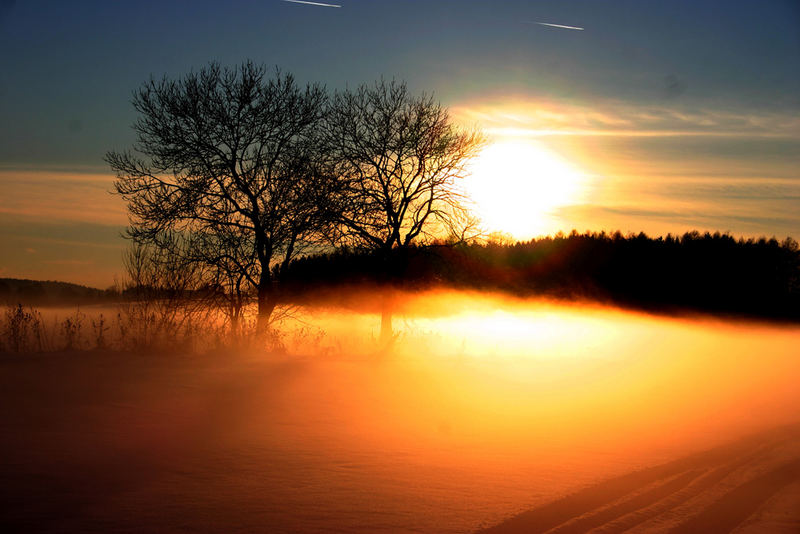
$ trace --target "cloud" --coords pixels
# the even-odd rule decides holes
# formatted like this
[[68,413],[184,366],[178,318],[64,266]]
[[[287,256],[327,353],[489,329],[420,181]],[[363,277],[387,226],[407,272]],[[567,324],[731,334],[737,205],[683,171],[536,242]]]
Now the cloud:
[[57,260],[50,260],[41,262],[48,265],[61,266],[87,266],[94,265],[93,261],[73,259],[61,259]]
[[10,214],[35,217],[41,220],[56,220],[79,221],[119,225],[127,223],[127,218],[124,201],[118,196],[109,194],[114,179],[107,174],[100,174],[43,170],[39,171],[26,169],[0,168],[0,214]]
[[[647,137],[692,136],[800,138],[800,116],[783,112],[734,111],[697,107],[638,106],[619,101],[593,102],[592,106],[515,96],[495,96],[451,106],[451,113],[458,122],[469,124],[477,123],[490,133],[511,136],[549,136],[553,135]],[[685,84],[677,79],[669,81],[671,99],[681,93]]]
[[7,277],[62,280],[100,287],[108,286],[122,270],[121,259],[123,251],[127,244],[120,234],[124,228],[91,223],[57,220],[46,220],[36,217],[18,216],[0,213],[0,248],[3,252],[0,261]]
[[4,250],[2,245],[13,240],[17,249],[28,253],[47,254],[53,247],[72,248],[89,248],[116,251],[122,249],[127,242],[121,237],[125,227],[121,225],[109,225],[98,222],[89,222],[71,221],[60,219],[44,219],[37,217],[4,213],[0,213],[0,250]]
[[797,218],[791,219],[746,210],[730,213],[699,202],[693,205],[665,201],[658,205],[649,205],[645,207],[629,204],[607,205],[590,205],[586,204],[567,206],[558,209],[557,216],[565,222],[565,227],[582,228],[590,228],[596,231],[604,230],[608,232],[619,230],[625,233],[642,231],[654,236],[670,233],[677,234],[692,230],[705,231],[729,231],[735,235],[748,237],[775,236],[781,237],[795,235],[800,222]]

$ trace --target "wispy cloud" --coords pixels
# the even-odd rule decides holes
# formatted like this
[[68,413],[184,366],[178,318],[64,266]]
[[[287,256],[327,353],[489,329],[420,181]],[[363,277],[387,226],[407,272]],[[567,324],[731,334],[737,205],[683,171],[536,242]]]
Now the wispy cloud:
[[526,21],[526,23],[531,24],[535,24],[543,26],[551,27],[555,28],[573,30],[584,31],[586,28],[573,26],[551,23],[536,21]]
[[491,97],[481,101],[469,102],[454,106],[450,109],[456,119],[465,123],[479,123],[485,130],[502,135],[531,136],[572,135],[580,136],[659,137],[686,136],[746,137],[781,138],[796,139],[800,137],[800,116],[789,113],[779,113],[762,111],[742,112],[704,108],[683,108],[677,109],[661,106],[634,106],[618,101],[597,102],[591,106],[510,96],[506,97]]
[[713,198],[693,205],[676,207],[664,200],[648,209],[643,209],[634,205],[579,205],[563,207],[559,211],[559,216],[574,223],[577,228],[588,226],[609,231],[620,230],[624,233],[643,231],[652,235],[663,235],[669,232],[676,234],[693,230],[730,232],[734,235],[748,237],[774,236],[780,239],[786,236],[796,235],[800,219],[789,216],[769,216],[763,209],[741,213],[725,211],[734,208],[742,208],[742,206],[720,203]]
[[281,1],[292,3],[308,5],[322,7],[341,8],[342,6],[337,4],[333,4],[327,3],[317,2],[301,0],[283,0]]
[[7,169],[0,166],[0,215],[5,214],[25,215],[44,220],[61,220],[124,225],[127,219],[124,201],[118,196],[108,193],[114,183],[108,175],[30,169],[18,170],[11,168]]
[[87,260],[69,259],[62,259],[58,260],[47,260],[43,262],[44,264],[58,266],[91,266],[95,262]]
[[122,225],[114,226],[95,223],[70,221],[61,219],[0,213],[0,266],[0,276],[53,280],[65,280],[98,287],[108,286],[123,269],[119,259],[128,242],[121,238]]

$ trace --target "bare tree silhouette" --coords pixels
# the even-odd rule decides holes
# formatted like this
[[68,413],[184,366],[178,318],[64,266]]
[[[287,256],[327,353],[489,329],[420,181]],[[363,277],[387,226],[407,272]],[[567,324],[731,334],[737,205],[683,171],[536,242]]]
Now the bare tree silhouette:
[[[428,95],[412,96],[405,83],[381,80],[372,85],[362,85],[356,89],[335,93],[327,122],[328,146],[337,164],[337,171],[347,185],[344,206],[340,219],[343,242],[384,252],[388,262],[388,252],[397,247],[407,247],[415,241],[438,235],[459,233],[453,229],[469,219],[457,181],[467,173],[466,165],[484,145],[484,137],[479,131],[461,131],[452,125],[447,110]],[[391,303],[385,299],[380,336],[385,340],[391,339]]]
[[281,271],[274,264],[286,265],[305,247],[318,243],[330,219],[330,200],[341,196],[334,193],[339,181],[327,169],[317,136],[326,112],[327,93],[318,84],[299,88],[291,75],[275,71],[271,78],[265,67],[246,62],[235,68],[222,68],[215,63],[177,79],[151,79],[134,92],[132,104],[140,116],[133,126],[138,139],[132,151],[107,153],[106,160],[116,173],[115,189],[128,203],[130,222],[128,234],[135,242],[165,247],[177,241],[167,235],[180,234],[187,260],[203,264],[216,283],[224,284],[229,294],[241,296],[243,284],[257,293],[259,330],[264,331],[277,304],[276,277]]
[[[203,323],[210,313],[205,285],[206,279],[204,265],[189,261],[185,257],[180,243],[174,242],[167,246],[165,242],[158,245],[134,242],[123,257],[126,276],[120,287],[126,298],[122,303],[123,314],[128,318],[126,335],[130,344],[135,347],[169,346],[175,344],[180,336],[190,330],[192,324]],[[172,239],[179,240],[179,236],[173,235]]]

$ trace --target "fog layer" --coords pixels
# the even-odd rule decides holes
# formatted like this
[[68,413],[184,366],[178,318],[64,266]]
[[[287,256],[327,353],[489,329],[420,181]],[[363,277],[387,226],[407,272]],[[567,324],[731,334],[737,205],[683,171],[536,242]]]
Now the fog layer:
[[7,460],[4,516],[9,524],[48,530],[224,531],[319,532],[470,532],[604,479],[732,441],[744,435],[800,420],[798,328],[646,316],[606,309],[501,300],[449,294],[428,294],[397,301],[394,350],[376,350],[379,317],[372,313],[309,308],[283,329],[287,354],[218,354],[199,356],[80,353],[15,358],[2,362],[4,456]]

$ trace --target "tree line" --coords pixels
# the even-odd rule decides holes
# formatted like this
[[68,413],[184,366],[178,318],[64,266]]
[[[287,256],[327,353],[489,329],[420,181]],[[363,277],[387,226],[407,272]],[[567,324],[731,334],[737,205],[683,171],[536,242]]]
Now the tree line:
[[371,252],[343,249],[331,253],[299,258],[291,263],[285,274],[283,299],[304,301],[330,287],[387,285],[402,290],[445,288],[498,291],[520,296],[544,296],[557,298],[590,300],[659,312],[683,312],[692,311],[800,321],[800,251],[795,240],[733,238],[730,234],[689,232],[682,235],[652,238],[642,233],[625,236],[620,233],[574,233],[510,244],[497,242],[444,244],[393,251],[388,272],[384,270],[384,260]]
[[388,262],[390,252],[439,235],[464,235],[474,224],[463,204],[458,182],[484,143],[483,134],[454,127],[445,108],[427,94],[413,95],[404,82],[382,80],[331,93],[319,84],[298,85],[292,75],[247,61],[236,67],[223,67],[214,63],[177,79],[150,79],[135,91],[131,102],[139,117],[133,125],[137,141],[130,150],[109,152],[105,159],[116,174],[115,191],[127,202],[130,224],[126,234],[134,243],[126,263],[135,283],[146,284],[154,273],[175,274],[183,291],[214,287],[235,326],[252,294],[258,302],[258,329],[265,330],[278,303],[280,281],[294,258],[338,245],[370,250]]
[[116,301],[120,298],[120,294],[112,288],[104,290],[66,282],[30,280],[25,279],[0,278],[0,304],[17,304],[55,306],[93,304]]

